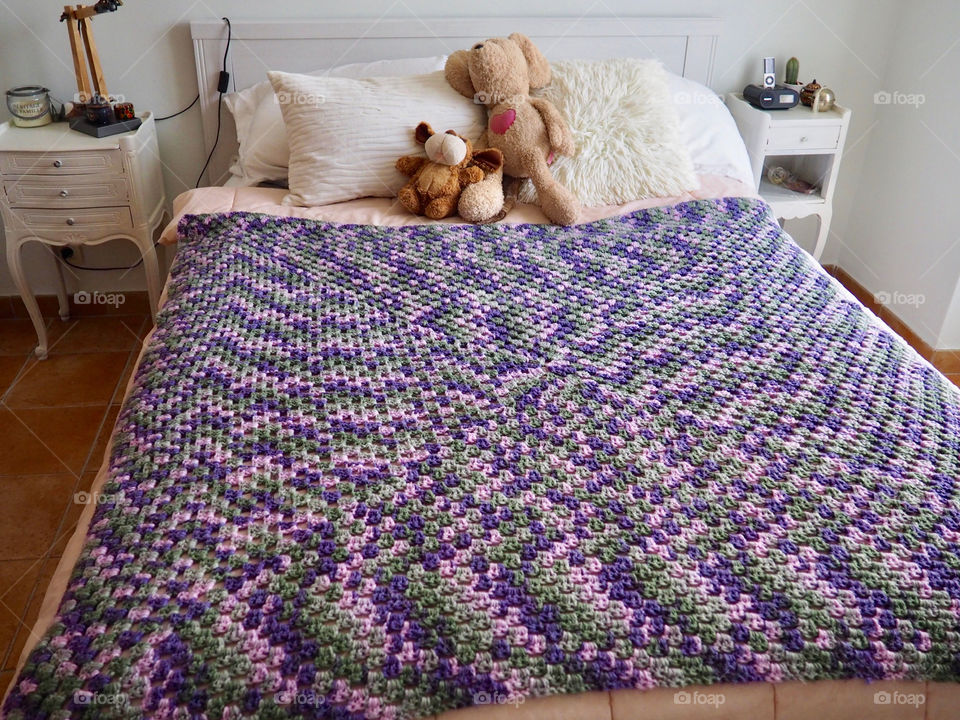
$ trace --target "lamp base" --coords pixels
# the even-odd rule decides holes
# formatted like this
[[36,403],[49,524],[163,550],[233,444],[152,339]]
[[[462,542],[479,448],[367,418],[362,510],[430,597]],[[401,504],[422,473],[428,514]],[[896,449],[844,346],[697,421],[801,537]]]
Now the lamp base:
[[99,138],[120,134],[138,129],[142,124],[141,118],[134,118],[130,120],[116,122],[104,125],[95,125],[91,123],[84,117],[78,117],[69,119],[69,124],[71,129]]

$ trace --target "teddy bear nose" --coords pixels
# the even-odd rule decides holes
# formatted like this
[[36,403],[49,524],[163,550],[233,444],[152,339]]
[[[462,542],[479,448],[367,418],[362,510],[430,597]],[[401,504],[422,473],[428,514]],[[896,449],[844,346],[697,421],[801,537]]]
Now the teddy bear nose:
[[483,43],[478,43],[474,45],[473,48],[475,50],[481,49],[483,47]]

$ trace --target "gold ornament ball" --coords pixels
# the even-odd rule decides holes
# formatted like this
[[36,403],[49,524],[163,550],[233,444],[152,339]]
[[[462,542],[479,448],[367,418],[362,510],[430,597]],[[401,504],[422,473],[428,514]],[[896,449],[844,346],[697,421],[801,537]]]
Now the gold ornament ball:
[[831,110],[835,105],[836,100],[834,92],[829,88],[824,87],[820,90],[815,101],[817,111],[824,112]]

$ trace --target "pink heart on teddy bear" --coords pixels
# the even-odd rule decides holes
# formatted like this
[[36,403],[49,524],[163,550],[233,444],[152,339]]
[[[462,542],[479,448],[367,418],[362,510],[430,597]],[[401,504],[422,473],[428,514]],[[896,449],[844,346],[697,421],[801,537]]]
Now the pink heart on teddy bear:
[[489,125],[490,130],[497,134],[501,135],[505,134],[510,127],[514,124],[516,117],[516,111],[513,109],[508,109],[501,113],[491,116]]

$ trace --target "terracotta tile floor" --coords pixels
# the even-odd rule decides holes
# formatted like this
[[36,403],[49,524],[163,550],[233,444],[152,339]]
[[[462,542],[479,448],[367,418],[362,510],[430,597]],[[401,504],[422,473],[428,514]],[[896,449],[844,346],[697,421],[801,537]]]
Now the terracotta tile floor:
[[63,322],[56,318],[46,321],[51,345],[48,360],[38,361],[32,356],[37,337],[29,320],[0,317],[0,483],[3,501],[0,505],[0,696],[6,690],[54,570],[84,506],[74,502],[74,494],[90,489],[99,467],[142,339],[152,325],[146,314],[87,318]]

